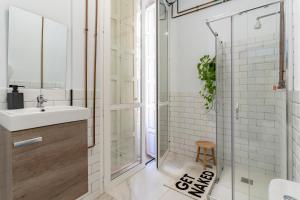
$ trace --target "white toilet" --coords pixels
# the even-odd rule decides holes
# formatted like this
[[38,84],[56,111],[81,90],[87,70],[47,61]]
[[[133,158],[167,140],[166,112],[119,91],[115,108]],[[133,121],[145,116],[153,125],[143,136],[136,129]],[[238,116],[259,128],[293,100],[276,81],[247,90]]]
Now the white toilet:
[[270,182],[269,189],[269,200],[300,200],[300,184],[294,182],[281,179],[274,179]]

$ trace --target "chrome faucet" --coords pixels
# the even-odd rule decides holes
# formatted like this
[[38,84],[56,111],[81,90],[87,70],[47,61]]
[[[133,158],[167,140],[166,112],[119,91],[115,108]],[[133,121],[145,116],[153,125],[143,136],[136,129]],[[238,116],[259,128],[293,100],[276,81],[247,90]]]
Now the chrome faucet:
[[37,106],[38,108],[42,108],[43,110],[44,106],[44,103],[47,102],[47,98],[46,100],[43,95],[39,95],[37,98]]

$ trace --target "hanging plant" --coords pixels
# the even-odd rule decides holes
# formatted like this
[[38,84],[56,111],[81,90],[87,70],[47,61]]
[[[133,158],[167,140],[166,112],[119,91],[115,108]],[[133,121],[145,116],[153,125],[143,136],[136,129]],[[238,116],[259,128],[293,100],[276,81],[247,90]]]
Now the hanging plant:
[[201,91],[200,90],[200,94],[204,99],[204,104],[206,109],[209,110],[213,108],[215,98],[216,94],[216,58],[210,58],[210,55],[206,55],[201,58],[200,57],[200,62],[197,66],[199,77],[200,80],[204,81],[204,85]]

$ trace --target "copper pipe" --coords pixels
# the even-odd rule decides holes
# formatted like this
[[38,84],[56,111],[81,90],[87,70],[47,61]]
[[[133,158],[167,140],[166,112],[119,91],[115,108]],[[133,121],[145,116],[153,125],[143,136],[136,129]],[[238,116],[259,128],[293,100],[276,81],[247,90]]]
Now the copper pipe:
[[285,78],[285,54],[285,19],[284,4],[284,0],[281,0],[280,3],[280,14],[281,12],[280,19],[280,33],[279,52],[279,80],[277,88],[279,89],[283,89],[286,88]]
[[88,0],[85,1],[86,6],[85,11],[85,30],[84,28],[85,32],[85,87],[84,85],[85,89],[85,106],[87,109],[88,105],[88,18],[89,10],[88,8],[89,4]]
[[177,18],[194,13],[210,7],[216,5],[229,1],[230,0],[222,1],[211,4],[213,2],[203,4],[201,5],[195,6],[191,8],[185,10],[179,11],[178,4],[179,1],[177,0],[176,11],[177,16],[176,14],[175,16],[174,9],[174,4],[176,3],[169,4],[171,7],[171,18],[175,19],[176,18]]
[[217,4],[226,2],[226,0],[218,1],[220,2],[215,2],[213,1],[201,4],[187,9],[181,10],[179,9],[180,5],[179,2],[181,1],[177,0],[177,13],[179,14],[186,13],[190,11],[192,11],[196,9],[198,9],[202,7],[209,7]]
[[95,26],[94,43],[94,80],[93,85],[94,83],[93,94],[93,145],[88,148],[90,148],[94,147],[96,144],[96,102],[97,78],[97,54],[98,30],[98,0],[95,0]]

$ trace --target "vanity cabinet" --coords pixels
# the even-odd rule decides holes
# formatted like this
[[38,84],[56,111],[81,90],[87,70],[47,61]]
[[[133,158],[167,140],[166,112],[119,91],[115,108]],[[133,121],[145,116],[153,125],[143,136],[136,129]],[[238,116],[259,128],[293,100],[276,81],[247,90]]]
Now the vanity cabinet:
[[13,132],[10,132],[1,126],[0,133],[1,157],[0,166],[0,200],[74,200],[79,197],[88,192],[88,174],[87,129],[87,120],[73,122],[31,129]]

